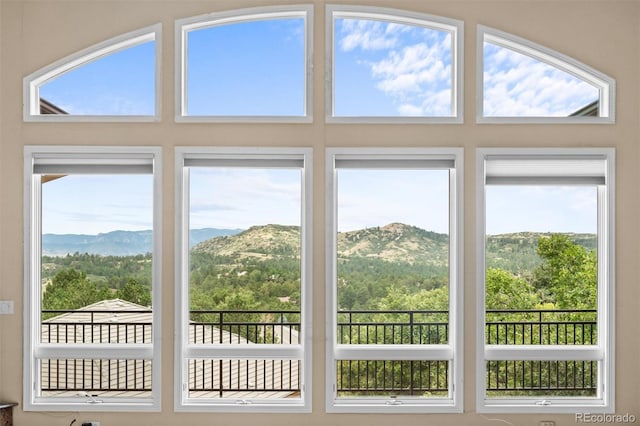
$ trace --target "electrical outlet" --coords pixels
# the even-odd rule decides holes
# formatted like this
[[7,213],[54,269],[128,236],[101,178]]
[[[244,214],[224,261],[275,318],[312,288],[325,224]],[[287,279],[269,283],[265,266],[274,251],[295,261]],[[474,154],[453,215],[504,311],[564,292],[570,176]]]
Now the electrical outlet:
[[556,425],[555,421],[549,420],[543,420],[539,422],[539,426],[554,426]]
[[11,300],[4,300],[0,301],[0,314],[8,315],[12,315],[14,312],[14,302]]

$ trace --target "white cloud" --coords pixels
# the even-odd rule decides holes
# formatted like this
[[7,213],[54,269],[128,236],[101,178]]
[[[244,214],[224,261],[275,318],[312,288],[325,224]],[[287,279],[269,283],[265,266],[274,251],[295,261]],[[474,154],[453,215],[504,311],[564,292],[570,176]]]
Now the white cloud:
[[398,114],[405,116],[447,116],[451,114],[451,86],[452,82],[451,55],[451,34],[416,26],[376,21],[356,20],[342,20],[340,28],[340,38],[338,42],[341,49],[346,52],[361,49],[360,55],[356,60],[354,52],[352,61],[360,66],[368,67],[374,88],[385,94]]
[[423,90],[423,85],[427,84],[431,85],[440,83],[445,85],[450,78],[450,67],[443,63],[439,46],[428,46],[423,43],[405,47],[400,52],[390,51],[388,57],[381,61],[372,63],[371,68],[373,77],[379,79],[377,87],[386,93],[391,94],[405,95],[410,92],[419,92]]
[[341,33],[343,36],[339,42],[340,48],[344,51],[349,51],[357,49],[368,50],[376,50],[389,49],[395,47],[399,41],[399,34],[406,31],[408,26],[391,23],[385,23],[378,21],[374,21],[347,19],[341,20]]
[[271,223],[293,225],[300,223],[300,198],[301,194],[300,173],[290,170],[235,169],[193,169],[190,179],[191,185],[191,228],[211,227],[230,228],[247,228],[251,226]]
[[490,45],[485,45],[484,96],[484,112],[486,116],[566,116],[597,99],[598,93],[596,88],[562,71],[536,60],[508,49]]

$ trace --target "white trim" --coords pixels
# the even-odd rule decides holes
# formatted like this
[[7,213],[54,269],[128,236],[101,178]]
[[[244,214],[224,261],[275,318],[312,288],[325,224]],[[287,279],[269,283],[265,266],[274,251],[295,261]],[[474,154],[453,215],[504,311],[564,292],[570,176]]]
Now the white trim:
[[[326,326],[325,403],[327,412],[354,413],[368,413],[372,412],[387,413],[458,413],[463,411],[463,305],[462,276],[463,254],[463,215],[462,211],[463,159],[463,148],[327,148],[325,162],[326,224]],[[418,163],[433,161],[437,169],[441,169],[443,160],[451,160],[449,187],[449,239],[450,243],[449,266],[449,343],[444,345],[352,345],[338,344],[336,340],[337,318],[337,298],[336,289],[337,267],[336,263],[337,241],[337,210],[336,163],[347,159],[349,165],[355,165],[359,158],[364,164],[373,162],[378,168],[387,159],[391,168],[400,168],[403,159],[411,167]],[[391,398],[380,397],[358,398],[338,398],[336,394],[336,364],[337,360],[428,360],[449,362],[449,396],[440,398],[403,397]]]
[[564,346],[554,345],[484,345],[484,355],[485,361],[519,360],[568,361],[599,361],[603,359],[604,355],[604,351],[600,346],[580,345],[568,345]]
[[[24,153],[24,315],[24,343],[23,405],[25,411],[101,411],[107,405],[111,410],[157,412],[161,410],[161,357],[162,331],[161,327],[162,253],[162,151],[160,147],[68,146],[24,146]],[[40,342],[41,307],[41,280],[40,276],[41,252],[41,182],[39,174],[33,174],[33,167],[38,158],[55,158],[74,165],[80,164],[85,160],[89,162],[98,162],[105,158],[115,165],[120,158],[124,163],[136,162],[140,158],[151,158],[153,166],[153,247],[152,260],[153,344],[52,344]],[[39,359],[52,358],[58,359],[79,357],[89,359],[146,359],[152,361],[152,389],[150,398],[129,399],[107,397],[101,398],[100,404],[89,404],[84,400],[38,396],[40,377],[38,367]]]
[[[224,123],[310,123],[314,120],[312,111],[313,103],[313,5],[302,4],[298,5],[266,6],[212,13],[175,20],[175,121],[179,123],[219,122]],[[264,116],[258,115],[241,116],[211,115],[199,116],[186,114],[187,96],[187,86],[186,82],[187,68],[186,57],[187,53],[187,34],[192,31],[223,25],[262,20],[280,19],[282,18],[302,18],[304,22],[305,93],[304,106],[304,114],[300,116]]]
[[[479,24],[477,30],[477,46],[476,52],[478,65],[476,71],[476,123],[513,124],[521,123],[526,124],[584,124],[589,123],[610,124],[615,123],[615,109],[616,81],[611,77],[591,67],[568,56],[523,38]],[[599,92],[599,117],[519,117],[493,116],[489,117],[484,115],[484,41],[530,57],[567,73],[595,87]]]
[[454,352],[453,345],[369,345],[365,344],[353,345],[336,344],[333,352],[335,360],[354,360],[358,359],[363,360],[431,360],[435,361],[442,360],[450,361],[454,359]]
[[223,345],[225,344],[199,344],[201,345],[188,344],[183,348],[184,358],[212,359],[256,359],[260,360],[267,359],[293,359],[302,360],[304,353],[303,345],[276,345],[264,344],[256,345],[248,350],[247,345],[235,344]]
[[[311,413],[312,394],[311,390],[312,368],[312,254],[313,148],[254,147],[175,147],[175,209],[176,213],[175,280],[175,313],[176,321],[174,410],[180,412]],[[188,237],[189,233],[189,182],[188,163],[193,159],[196,168],[208,164],[212,167],[230,166],[243,168],[242,159],[247,161],[248,167],[263,167],[268,164],[289,168],[296,164],[301,171],[301,326],[302,342],[296,345],[281,345],[259,344],[254,345],[192,344],[188,343],[189,289]],[[250,398],[239,400],[232,398],[189,398],[185,385],[188,381],[188,368],[187,361],[192,358],[213,359],[301,360],[301,397],[291,399],[268,399]]]
[[[159,23],[124,34],[99,43],[68,56],[30,74],[23,79],[23,121],[28,122],[147,122],[160,121],[162,101],[161,97],[162,75],[162,25]],[[39,89],[41,85],[67,72],[114,53],[146,43],[154,40],[155,46],[155,113],[151,115],[85,115],[63,114],[40,114],[40,102]]]
[[[464,22],[455,19],[391,8],[327,4],[325,15],[325,96],[326,100],[325,109],[325,122],[330,123],[391,124],[463,124],[464,108],[463,98],[464,67]],[[335,19],[344,17],[393,22],[405,25],[419,26],[440,31],[447,31],[451,36],[451,58],[452,78],[451,82],[452,100],[452,115],[440,117],[382,116],[335,116],[334,111],[334,90],[333,85],[334,77]]]
[[[615,181],[615,148],[477,148],[476,153],[476,226],[477,230],[476,245],[477,262],[476,273],[477,285],[476,372],[476,411],[483,413],[562,413],[591,412],[606,413],[614,411],[615,375],[614,363],[615,333],[614,277]],[[584,164],[590,164],[595,167],[594,174],[604,175],[604,182],[593,183],[598,189],[598,309],[597,319],[598,341],[596,345],[485,345],[485,290],[486,184],[486,163],[496,159],[503,161],[512,160],[517,163],[529,159],[554,161],[587,160]],[[492,360],[598,361],[598,389],[596,397],[518,397],[486,398],[486,362]],[[584,173],[580,167],[574,167],[569,173]],[[568,184],[561,177],[557,179],[559,185]]]

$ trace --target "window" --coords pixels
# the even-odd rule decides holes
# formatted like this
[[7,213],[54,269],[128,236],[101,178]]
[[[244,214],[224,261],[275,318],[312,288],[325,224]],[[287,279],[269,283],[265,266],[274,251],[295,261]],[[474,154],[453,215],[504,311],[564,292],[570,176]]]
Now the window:
[[462,362],[461,256],[462,250],[461,216],[462,149],[365,149],[333,148],[327,150],[327,214],[328,218],[327,255],[327,410],[334,412],[460,412],[462,408],[461,374]]
[[305,148],[282,148],[212,149],[178,148],[176,154],[177,189],[179,187],[177,257],[177,314],[178,339],[176,409],[180,411],[310,412],[311,346],[311,182],[312,150]]
[[479,319],[478,324],[478,410],[486,412],[560,412],[605,411],[613,409],[613,361],[614,191],[614,149],[480,149],[477,156],[478,188]]
[[515,36],[482,26],[478,26],[478,55],[479,61],[477,86],[482,94],[477,97],[478,122],[509,122],[574,123],[578,122],[611,123],[615,122],[615,80],[573,59],[552,50]]
[[102,411],[106,409],[160,411],[160,320],[159,307],[161,262],[160,255],[161,168],[160,150],[155,148],[26,146],[25,151],[25,276],[24,405],[26,410]]
[[54,63],[31,74],[24,79],[24,121],[150,121],[158,119],[160,115],[160,87],[158,74],[160,63],[160,24],[158,24],[111,39],[86,49]]
[[273,6],[264,8],[246,9],[212,14],[176,21],[176,36],[178,51],[176,117],[178,121],[278,121],[284,122],[311,121],[311,63],[312,6]]
[[455,20],[391,9],[351,6],[332,6],[327,6],[327,65],[330,77],[327,90],[327,120],[339,122],[462,122],[462,56],[463,22]]

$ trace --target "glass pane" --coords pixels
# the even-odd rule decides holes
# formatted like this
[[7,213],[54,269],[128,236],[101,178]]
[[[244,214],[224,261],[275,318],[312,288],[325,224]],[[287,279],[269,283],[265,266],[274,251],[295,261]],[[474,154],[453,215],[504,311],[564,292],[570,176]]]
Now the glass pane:
[[300,391],[301,361],[290,359],[270,359],[266,360],[246,359],[223,360],[219,359],[189,359],[189,398],[235,398],[300,399]]
[[449,377],[448,378],[449,361],[436,361],[422,360],[418,361],[400,360],[337,360],[337,395],[342,398],[359,397],[387,397],[402,396],[425,397],[448,397]]
[[152,305],[151,291],[153,200],[153,184],[151,175],[42,175],[42,250],[41,273],[43,291],[42,300],[42,343],[151,343]]
[[41,85],[39,89],[41,114],[102,115],[144,115],[151,116],[155,114],[155,42],[152,41],[109,54],[70,70]]
[[485,117],[556,117],[579,116],[598,116],[599,92],[598,88],[570,74],[536,59],[504,47],[484,42],[484,94],[483,109]]
[[147,360],[69,359],[43,359],[39,361],[41,388],[40,395],[46,397],[66,397],[83,398],[89,401],[99,402],[103,398],[150,398],[152,386],[152,362]]
[[448,342],[449,272],[449,170],[388,170],[344,169],[337,169],[337,194],[338,254],[337,264],[338,344],[443,344]]
[[187,36],[186,71],[186,115],[195,116],[304,116],[306,111],[305,23],[303,18],[285,18],[253,21],[214,26],[189,32]]
[[593,186],[490,186],[486,188],[486,310],[486,340],[488,344],[516,345],[521,344],[569,345],[597,344],[597,188]]
[[[301,169],[278,169],[209,167],[211,168],[190,168],[190,235],[210,234],[207,239],[198,243],[190,239],[190,330],[189,341],[193,343],[248,344],[300,344],[301,246],[300,228],[301,222]],[[219,236],[222,231],[228,235]]]
[[598,364],[596,361],[490,361],[486,362],[487,379],[487,397],[531,397],[535,396],[570,397],[597,397]]
[[453,95],[452,40],[449,32],[421,26],[380,20],[336,18],[334,22],[333,71],[333,116],[340,117],[449,117],[453,115]]

